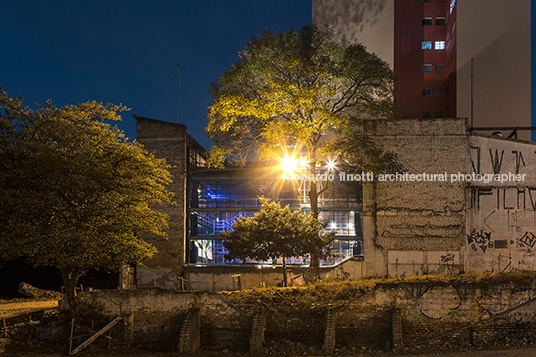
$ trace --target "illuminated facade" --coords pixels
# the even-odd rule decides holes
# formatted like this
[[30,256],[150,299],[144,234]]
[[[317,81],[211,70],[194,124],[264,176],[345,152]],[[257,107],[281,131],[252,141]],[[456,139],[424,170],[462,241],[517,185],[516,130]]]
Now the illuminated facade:
[[[153,258],[135,267],[135,271],[129,271],[131,278],[124,278],[137,287],[156,286],[174,289],[180,286],[180,279],[187,267],[199,272],[211,267],[236,267],[245,270],[259,264],[275,266],[282,261],[256,262],[252,261],[226,260],[224,245],[219,232],[232,229],[233,222],[239,217],[250,217],[260,210],[258,196],[263,196],[279,202],[283,206],[288,205],[293,209],[308,211],[310,207],[306,193],[308,181],[285,180],[281,168],[263,167],[258,164],[250,164],[244,168],[219,170],[207,168],[203,158],[204,150],[187,132],[184,125],[135,116],[137,123],[137,140],[158,157],[164,158],[171,166],[172,182],[168,188],[174,195],[175,205],[163,205],[158,208],[170,216],[166,239],[145,235],[144,239],[156,247],[159,251]],[[363,252],[362,205],[362,186],[356,182],[341,182],[334,180],[329,182],[319,201],[319,216],[328,223],[326,230],[335,233],[333,257],[320,262],[324,265],[332,265],[354,256],[361,257]],[[303,266],[309,263],[306,257],[292,257],[287,262],[296,266]],[[337,168],[331,167],[332,173],[336,173]],[[320,187],[325,187],[326,181]]]
[[[268,168],[250,166],[242,169],[212,170],[200,168],[193,170],[189,176],[187,237],[189,250],[187,260],[190,265],[215,265],[259,263],[255,261],[226,260],[224,256],[226,251],[219,236],[220,232],[232,229],[232,225],[238,217],[251,217],[260,210],[258,197],[263,196],[278,202],[283,206],[288,205],[293,209],[308,211],[310,207],[303,183],[281,179],[281,171]],[[355,182],[341,182],[334,180],[320,197],[319,215],[327,224],[326,231],[334,232],[336,239],[333,247],[334,257],[324,260],[322,264],[334,264],[350,257],[362,254],[362,186]],[[308,264],[307,258],[296,257],[287,259],[289,264]],[[278,262],[260,262],[267,265]]]

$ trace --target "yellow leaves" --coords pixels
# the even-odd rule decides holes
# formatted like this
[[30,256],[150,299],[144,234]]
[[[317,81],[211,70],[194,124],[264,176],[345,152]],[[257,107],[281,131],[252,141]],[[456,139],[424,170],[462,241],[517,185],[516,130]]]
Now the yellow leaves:
[[168,164],[147,152],[138,142],[129,142],[121,131],[104,121],[121,119],[116,111],[127,110],[122,106],[93,102],[57,107],[50,102],[35,111],[28,111],[20,104],[13,106],[13,100],[0,91],[0,109],[0,122],[10,123],[12,135],[0,139],[0,151],[6,153],[5,170],[0,170],[0,197],[11,197],[4,205],[8,214],[0,215],[0,223],[4,228],[0,234],[0,254],[7,257],[26,256],[36,264],[51,264],[57,266],[68,266],[81,270],[97,266],[109,268],[116,267],[124,261],[138,261],[154,254],[155,249],[135,236],[142,231],[164,236],[167,225],[167,216],[151,208],[158,203],[170,203],[172,195],[165,188],[171,181]]

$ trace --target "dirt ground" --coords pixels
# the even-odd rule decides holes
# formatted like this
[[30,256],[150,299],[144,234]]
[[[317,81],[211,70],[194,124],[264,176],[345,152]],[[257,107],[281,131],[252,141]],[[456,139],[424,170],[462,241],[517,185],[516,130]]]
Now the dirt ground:
[[36,311],[50,309],[54,309],[58,307],[58,299],[35,300],[25,299],[16,299],[16,301],[10,300],[6,300],[0,301],[0,318],[7,318]]

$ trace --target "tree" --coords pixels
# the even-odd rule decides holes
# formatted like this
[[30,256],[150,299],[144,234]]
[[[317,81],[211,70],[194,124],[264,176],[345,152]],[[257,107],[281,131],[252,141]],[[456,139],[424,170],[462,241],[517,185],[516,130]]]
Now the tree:
[[[259,159],[269,161],[279,158],[299,156],[308,172],[316,176],[319,162],[338,157],[354,164],[364,164],[359,169],[367,169],[366,164],[377,160],[348,160],[354,151],[346,150],[345,143],[351,142],[358,153],[360,146],[370,147],[372,143],[356,127],[360,120],[368,118],[394,118],[396,111],[393,99],[394,75],[388,65],[374,54],[367,52],[363,45],[357,44],[346,47],[334,42],[332,30],[313,27],[304,27],[299,31],[290,30],[277,33],[265,31],[258,37],[253,37],[239,55],[239,59],[210,87],[214,100],[209,109],[209,120],[205,132],[216,144],[211,150],[209,164],[219,167],[225,159],[240,162]],[[308,196],[313,217],[318,218],[318,200],[322,190],[317,181],[310,185]],[[381,168],[394,168],[393,155],[384,155]],[[319,260],[314,252],[311,265],[318,266]],[[364,150],[365,154],[376,154],[378,150]]]
[[333,241],[333,235],[325,233],[321,230],[326,227],[323,222],[309,214],[299,211],[291,211],[288,205],[283,208],[276,202],[270,202],[265,198],[259,197],[262,207],[261,212],[252,217],[241,217],[234,223],[232,231],[223,231],[224,247],[230,251],[226,255],[226,259],[244,259],[265,260],[282,258],[283,264],[283,285],[288,286],[286,270],[286,258],[291,257],[305,256],[320,250],[323,257],[330,254],[329,244]]
[[136,142],[130,142],[118,128],[106,122],[120,120],[118,112],[127,108],[93,102],[57,107],[50,101],[34,110],[24,106],[20,97],[11,98],[0,89],[0,222],[0,256],[7,259],[23,257],[35,265],[51,265],[60,269],[66,290],[66,297],[72,312],[76,313],[78,306],[75,287],[80,276],[92,268],[118,269],[125,263],[137,262],[153,255],[157,250],[136,235],[141,231],[164,237],[167,225],[167,216],[153,209],[153,205],[172,200],[165,187],[171,181],[166,160],[156,158]]

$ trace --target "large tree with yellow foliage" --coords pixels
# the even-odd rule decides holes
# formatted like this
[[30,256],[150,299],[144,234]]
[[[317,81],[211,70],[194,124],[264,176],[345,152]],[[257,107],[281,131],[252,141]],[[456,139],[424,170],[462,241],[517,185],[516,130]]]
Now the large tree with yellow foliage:
[[153,204],[169,202],[171,198],[165,187],[171,181],[166,162],[149,153],[138,143],[129,141],[119,129],[110,125],[109,121],[121,120],[117,113],[125,107],[93,102],[57,107],[50,101],[34,110],[24,106],[20,97],[11,98],[0,89],[0,210],[0,257],[7,259],[23,257],[35,265],[50,265],[60,269],[66,289],[67,300],[73,313],[77,310],[76,285],[78,278],[91,268],[119,269],[123,263],[137,262],[154,254],[157,249],[136,236],[140,232],[147,232],[164,237],[168,216],[153,209]]
[[[358,128],[361,119],[394,118],[396,109],[393,100],[394,75],[389,65],[359,43],[347,47],[335,42],[331,30],[307,26],[298,31],[292,29],[277,33],[266,31],[251,40],[239,54],[238,60],[212,86],[211,90],[214,100],[209,109],[209,121],[206,128],[207,135],[214,140],[215,146],[211,149],[210,163],[216,166],[227,160],[242,162],[250,160],[270,161],[288,156],[298,156],[306,162],[308,171],[314,173],[322,161],[337,158],[358,170],[368,170],[397,169],[394,156],[375,147],[373,142]],[[321,190],[316,184],[312,184],[308,195],[313,216],[318,218],[318,200]],[[319,264],[313,255],[312,265]]]

